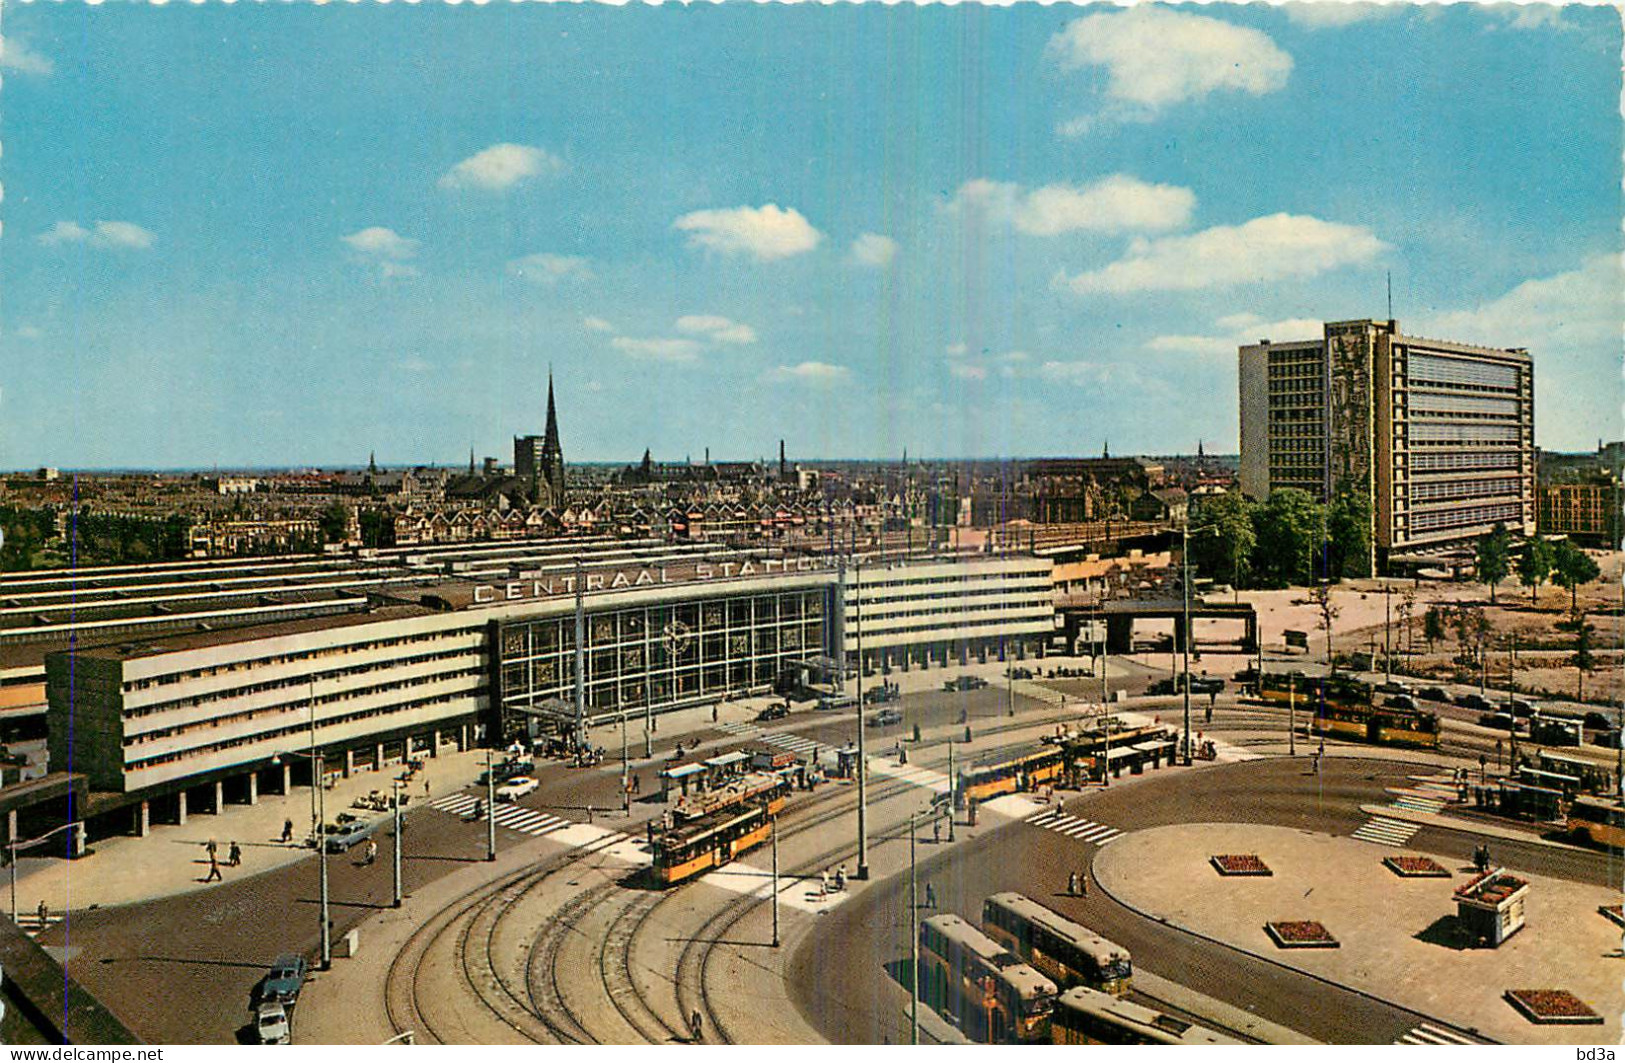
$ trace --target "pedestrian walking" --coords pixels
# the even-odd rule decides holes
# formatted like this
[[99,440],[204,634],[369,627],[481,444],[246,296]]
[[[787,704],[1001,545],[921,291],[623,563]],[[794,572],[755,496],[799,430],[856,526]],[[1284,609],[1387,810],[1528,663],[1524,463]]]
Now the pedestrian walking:
[[933,820],[933,840],[934,844],[940,844],[942,830],[940,818]]
[[429,800],[431,788],[429,779],[425,777],[424,784],[424,797],[425,801]]
[[1076,872],[1069,872],[1067,892],[1068,896],[1076,896],[1078,892],[1078,876]]
[[820,896],[827,896],[830,891],[829,875],[827,869],[820,872],[821,881]]
[[927,883],[925,893],[925,903],[927,908],[934,910],[937,908],[937,899],[934,887],[931,883]]
[[215,855],[211,853],[209,859],[209,871],[204,881],[205,883],[224,880],[218,861]]
[[37,910],[37,915],[40,926],[42,930],[48,923],[49,909],[46,901],[42,899],[39,903]]
[[711,719],[713,723],[718,722],[719,716],[719,710],[718,706],[714,704],[711,709]]
[[692,1012],[689,1022],[692,1042],[699,1042],[703,1040],[703,1020],[700,1012],[697,1009]]
[[281,840],[282,844],[288,844],[292,841],[294,827],[291,819],[285,819],[282,831]]
[[241,865],[241,850],[239,845],[234,840],[229,844],[228,853],[228,866],[237,867]]
[[378,848],[376,840],[369,839],[366,846],[364,863],[367,865],[372,865],[376,859]]
[[206,844],[206,852],[212,861],[217,855],[218,848],[215,840],[211,838]]
[[1078,876],[1081,895],[1086,898],[1089,894],[1088,873],[1086,869],[1079,872]]

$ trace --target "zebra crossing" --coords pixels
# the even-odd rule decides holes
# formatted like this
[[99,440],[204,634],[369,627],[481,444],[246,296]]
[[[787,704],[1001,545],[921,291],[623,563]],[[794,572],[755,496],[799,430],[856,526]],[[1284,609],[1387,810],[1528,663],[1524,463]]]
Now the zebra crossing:
[[1354,839],[1385,846],[1402,846],[1422,828],[1420,824],[1379,816],[1372,816],[1366,823],[1352,833]]
[[1065,813],[1060,806],[1035,813],[1027,818],[1026,823],[1082,841],[1101,846],[1108,844],[1124,833],[1119,829]]
[[1394,1044],[1419,1045],[1479,1045],[1483,1042],[1453,1031],[1445,1029],[1427,1022],[1423,1022],[1414,1027],[1396,1040]]
[[[573,825],[574,821],[523,807],[517,804],[498,803],[492,816],[497,825],[516,832],[536,836],[543,836]],[[432,802],[431,807],[455,815],[462,815],[483,804],[483,800],[467,794],[456,794]]]
[[1390,803],[1392,807],[1420,813],[1437,814],[1443,809],[1445,802],[1439,799],[1413,794],[1400,794]]
[[775,733],[763,734],[760,740],[766,744],[776,746],[812,760],[820,754],[834,748],[804,736],[792,733]]
[[733,736],[740,737],[750,737],[761,733],[761,728],[753,722],[725,721],[715,725],[716,729]]

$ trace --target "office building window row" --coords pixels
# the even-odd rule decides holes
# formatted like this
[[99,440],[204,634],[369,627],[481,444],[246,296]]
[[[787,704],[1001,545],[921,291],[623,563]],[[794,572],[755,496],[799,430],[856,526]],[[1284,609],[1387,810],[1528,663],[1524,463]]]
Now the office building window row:
[[1477,415],[1499,417],[1518,417],[1521,411],[1521,401],[1515,398],[1506,398],[1414,391],[1409,395],[1408,406],[1412,412],[1466,416]]
[[1408,428],[1412,442],[1465,443],[1492,443],[1515,442],[1520,438],[1521,426],[1517,424],[1460,424],[1424,421],[1412,423]]
[[1412,352],[1408,363],[1408,380],[1413,386],[1424,383],[1451,384],[1473,387],[1516,390],[1519,379],[1519,367],[1509,364],[1445,357]]
[[1520,468],[1520,453],[1515,450],[1499,450],[1484,452],[1423,451],[1410,456],[1410,468],[1416,472],[1516,469]]
[[1488,525],[1497,522],[1512,522],[1521,519],[1523,509],[1519,503],[1508,503],[1419,512],[1410,516],[1410,527],[1413,532],[1418,533],[1479,525]]
[[856,624],[871,625],[884,625],[888,631],[901,629],[893,628],[890,622],[906,618],[935,616],[939,617],[984,612],[1017,613],[1033,611],[1053,611],[1053,602],[1047,597],[984,604],[956,603],[935,608],[894,610],[890,609],[880,611],[865,609],[861,613],[847,612],[847,622],[849,629]]
[[470,633],[469,629],[450,629],[442,631],[383,638],[297,652],[244,658],[211,666],[128,681],[126,690],[141,690],[157,685],[167,685],[191,679],[205,678],[279,665],[296,663],[425,643],[452,638],[466,638]]
[[1518,496],[1522,481],[1515,477],[1478,480],[1455,480],[1415,483],[1410,490],[1411,502],[1421,502],[1473,498],[1488,498],[1507,495]]

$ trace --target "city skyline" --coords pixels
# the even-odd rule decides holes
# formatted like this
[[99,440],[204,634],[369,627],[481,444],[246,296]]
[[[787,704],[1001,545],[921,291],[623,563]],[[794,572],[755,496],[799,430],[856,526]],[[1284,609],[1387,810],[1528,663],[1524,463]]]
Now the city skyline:
[[[1619,25],[1606,9],[1165,8],[647,11],[398,9],[385,15],[314,8],[265,13],[27,7],[8,13],[2,59],[8,89],[6,283],[0,346],[0,466],[211,468],[454,461],[465,449],[506,458],[512,437],[541,430],[548,364],[556,370],[572,462],[631,461],[640,453],[767,457],[780,437],[805,459],[995,457],[1096,452],[1236,452],[1236,347],[1315,336],[1321,321],[1385,316],[1388,273],[1404,333],[1530,349],[1537,367],[1537,445],[1572,451],[1618,436],[1619,366]],[[1161,44],[1154,66],[1135,42]]]

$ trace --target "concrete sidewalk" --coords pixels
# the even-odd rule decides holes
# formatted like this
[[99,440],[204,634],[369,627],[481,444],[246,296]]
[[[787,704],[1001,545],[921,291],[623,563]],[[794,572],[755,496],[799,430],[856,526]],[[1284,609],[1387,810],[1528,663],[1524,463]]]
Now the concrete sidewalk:
[[[1346,838],[1278,827],[1223,823],[1169,826],[1136,832],[1117,840],[1094,859],[1096,882],[1114,898],[1146,916],[1485,1036],[1513,1044],[1601,1044],[1620,1040],[1618,992],[1622,972],[1618,928],[1598,913],[1598,906],[1618,902],[1608,889],[1509,869],[1530,882],[1526,926],[1496,950],[1455,947],[1448,933],[1456,910],[1450,893],[1470,876],[1457,859],[1435,854],[1435,859],[1453,872],[1451,879],[1402,879],[1381,863],[1396,850]],[[1605,1017],[1603,1026],[1541,1026],[1530,1023],[1501,998],[1505,990],[1568,988]],[[1264,931],[1264,922],[1305,919],[1320,921],[1341,943],[1337,949],[1281,950]],[[1216,853],[1257,853],[1274,873],[1266,878],[1228,878],[1218,875],[1208,861]]]

